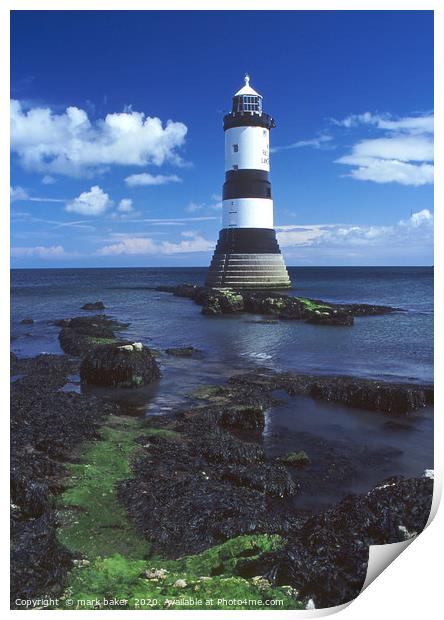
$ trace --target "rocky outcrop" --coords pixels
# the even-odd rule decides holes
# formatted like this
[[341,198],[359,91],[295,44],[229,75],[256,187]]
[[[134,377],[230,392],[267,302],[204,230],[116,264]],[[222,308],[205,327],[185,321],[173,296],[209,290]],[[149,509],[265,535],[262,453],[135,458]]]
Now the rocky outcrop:
[[72,448],[78,443],[98,436],[98,425],[103,417],[116,411],[116,405],[110,404],[75,393],[65,393],[60,389],[68,380],[68,375],[78,372],[78,362],[64,356],[41,355],[34,358],[14,360],[14,372],[22,376],[11,384],[11,596],[13,608],[15,598],[35,598],[44,594],[56,596],[63,591],[65,575],[72,566],[72,557],[58,542],[56,536],[56,522],[53,495],[59,492],[64,471],[63,462],[69,459]]
[[141,387],[159,378],[160,372],[155,358],[148,348],[139,343],[117,343],[101,345],[89,351],[82,361],[80,368],[80,376],[82,381],[91,385],[106,386],[121,388]]
[[97,315],[90,317],[77,317],[55,321],[54,323],[62,328],[59,334],[59,341],[62,349],[65,353],[76,356],[83,356],[91,350],[99,345],[111,344],[117,341],[116,332],[127,328],[128,324],[118,322],[105,315]]
[[89,302],[85,304],[81,307],[82,310],[89,311],[93,311],[104,310],[105,306],[103,302],[101,301],[97,301],[95,302]]
[[403,541],[419,533],[424,529],[430,513],[433,491],[433,481],[428,477],[413,479],[394,478],[385,481],[365,495],[347,497],[337,505],[308,519],[301,527],[296,526],[289,534],[284,549],[273,553],[263,555],[252,561],[247,560],[238,567],[238,571],[243,577],[261,575],[276,585],[290,585],[298,590],[300,599],[313,599],[316,607],[327,607],[343,604],[358,596],[365,580],[367,570],[369,546],[389,544]]
[[[179,433],[178,439],[174,440],[159,436],[145,443],[133,465],[133,477],[121,485],[119,495],[140,531],[152,542],[155,551],[170,557],[177,557],[189,553],[196,553],[231,537],[243,534],[265,532],[275,533],[286,531],[297,518],[283,504],[285,498],[297,494],[298,486],[282,465],[268,461],[262,447],[255,443],[243,441],[233,436],[229,430],[241,427],[241,410],[228,412],[226,407],[196,407],[178,414],[175,418],[157,417],[156,426],[163,424]],[[248,428],[264,426],[262,411],[244,408]]]
[[175,295],[192,299],[198,304],[202,306],[202,313],[209,316],[214,315],[242,313],[247,313],[272,316],[279,319],[290,320],[303,320],[314,325],[345,326],[353,325],[353,316],[369,316],[392,313],[401,309],[386,306],[362,304],[335,304],[272,292],[256,291],[239,291],[227,288],[218,289],[198,286],[190,284],[182,284],[177,286],[160,286],[155,289],[164,292],[169,292]]
[[234,389],[239,399],[256,399],[262,394],[270,394],[277,389],[283,389],[290,395],[298,395],[309,396],[316,399],[337,402],[350,407],[384,412],[391,415],[404,415],[411,411],[417,410],[433,403],[434,390],[432,384],[412,384],[396,382],[389,382],[346,376],[326,376],[306,375],[295,373],[275,373],[271,371],[261,371],[233,377],[228,381],[228,389]]

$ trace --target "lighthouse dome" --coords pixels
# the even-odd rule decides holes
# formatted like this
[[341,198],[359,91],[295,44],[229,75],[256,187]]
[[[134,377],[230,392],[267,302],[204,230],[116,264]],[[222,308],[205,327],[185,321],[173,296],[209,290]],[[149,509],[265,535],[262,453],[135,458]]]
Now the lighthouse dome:
[[240,90],[236,92],[234,96],[249,95],[257,96],[261,97],[261,95],[254,90],[249,84],[250,80],[250,76],[246,73],[244,80],[245,80],[245,84]]
[[237,91],[233,97],[233,101],[232,114],[247,112],[260,115],[262,112],[262,96],[253,89],[249,84],[250,78],[247,73],[245,76],[245,84],[241,89]]

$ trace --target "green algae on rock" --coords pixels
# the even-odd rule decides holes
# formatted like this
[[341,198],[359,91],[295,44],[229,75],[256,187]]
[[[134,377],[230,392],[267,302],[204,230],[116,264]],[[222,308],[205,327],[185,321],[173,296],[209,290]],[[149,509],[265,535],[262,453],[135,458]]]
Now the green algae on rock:
[[112,415],[100,430],[101,437],[98,441],[86,442],[77,447],[73,456],[78,461],[67,464],[68,476],[65,480],[67,488],[58,499],[59,521],[58,540],[74,553],[79,553],[88,559],[121,553],[131,558],[142,558],[149,553],[150,545],[135,530],[117,496],[117,484],[130,474],[130,461],[138,446],[136,438],[158,435],[172,439],[178,435],[171,430],[146,427],[140,420]]
[[129,559],[118,554],[89,563],[79,562],[71,574],[70,585],[61,601],[63,607],[68,608],[63,601],[68,598],[75,602],[69,608],[81,609],[86,608],[85,601],[99,601],[97,608],[109,608],[102,602],[112,599],[123,600],[125,609],[247,609],[267,607],[279,609],[302,609],[303,605],[297,598],[297,592],[289,586],[272,587],[269,581],[259,576],[245,578],[236,574],[236,566],[247,557],[254,559],[265,553],[275,552],[282,548],[283,542],[279,535],[247,535],[234,538],[194,556],[187,556],[174,561],[154,557],[148,560]]

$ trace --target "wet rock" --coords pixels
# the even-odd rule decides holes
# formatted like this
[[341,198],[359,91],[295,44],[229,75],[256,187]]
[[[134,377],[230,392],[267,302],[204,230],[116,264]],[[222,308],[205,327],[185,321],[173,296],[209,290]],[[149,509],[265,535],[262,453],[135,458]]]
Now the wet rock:
[[349,326],[353,325],[353,316],[350,314],[336,310],[329,312],[325,312],[315,311],[310,314],[309,318],[305,319],[307,323],[318,325],[341,326]]
[[202,302],[202,313],[207,315],[222,314],[230,314],[242,312],[244,308],[244,299],[242,295],[230,289],[215,289],[199,298]]
[[105,306],[103,302],[101,301],[97,301],[95,302],[89,302],[85,304],[81,307],[81,309],[87,311],[91,311],[104,310]]
[[33,324],[34,322],[35,321],[31,318],[25,318],[20,321],[21,324]]
[[219,424],[224,427],[248,430],[263,430],[265,424],[263,406],[233,405],[223,409],[219,419]]
[[359,594],[366,577],[369,546],[400,542],[422,531],[426,524],[430,512],[433,492],[433,481],[425,478],[409,479],[394,478],[387,480],[365,495],[347,497],[337,505],[308,519],[301,527],[296,527],[290,532],[284,549],[270,554],[264,554],[257,559],[243,562],[238,568],[239,573],[244,577],[261,574],[275,585],[290,585],[297,589],[304,600],[312,599],[317,608],[334,606],[348,602]]
[[175,286],[164,286],[156,287],[157,291],[169,292],[175,295],[193,299],[196,303],[202,306],[202,313],[208,315],[234,314],[243,312],[255,314],[270,315],[280,319],[295,320],[303,320],[313,324],[337,326],[349,326],[353,324],[353,316],[371,316],[401,311],[401,309],[386,306],[366,304],[338,304],[275,293],[260,291],[237,291],[233,289],[225,288],[217,289],[186,284]]
[[191,357],[196,354],[200,352],[199,350],[191,346],[187,347],[176,347],[166,349],[166,353],[169,355],[177,357]]
[[11,385],[11,552],[12,602],[17,598],[37,598],[51,593],[55,595],[63,590],[66,574],[72,565],[70,554],[57,542],[53,495],[60,492],[61,480],[64,474],[63,462],[70,458],[71,449],[79,442],[98,437],[98,425],[104,416],[116,412],[117,406],[78,394],[61,392],[60,388],[67,382],[70,374],[78,371],[78,361],[63,356],[41,355],[34,358],[16,359],[16,371],[24,375]]
[[304,450],[297,452],[291,452],[283,456],[277,458],[278,461],[287,465],[290,465],[298,467],[302,467],[306,465],[310,464],[311,460]]
[[118,322],[104,315],[97,315],[90,317],[77,317],[70,319],[64,319],[54,322],[62,328],[59,334],[59,340],[62,350],[66,353],[76,356],[83,356],[92,349],[100,345],[111,344],[117,340],[115,332],[123,330],[127,328],[128,324]]
[[305,375],[294,373],[274,373],[270,371],[233,376],[228,383],[230,389],[237,388],[240,399],[251,398],[255,395],[270,393],[274,390],[284,389],[289,395],[304,395],[317,399],[341,403],[350,407],[383,412],[394,415],[401,415],[433,404],[433,384],[411,384],[395,382],[389,382],[345,376],[327,376]]
[[225,429],[217,425],[221,412],[220,407],[201,407],[184,411],[174,420],[174,429],[180,434],[178,440],[170,440],[160,437],[151,440],[133,463],[133,477],[120,485],[119,495],[139,530],[151,541],[155,550],[169,557],[176,557],[190,553],[196,553],[233,536],[250,533],[274,533],[286,531],[298,519],[282,506],[277,512],[271,509],[272,503],[280,503],[298,491],[298,486],[282,466],[268,462],[261,446],[235,438]]
[[159,378],[160,374],[159,368],[155,359],[148,348],[139,343],[125,344],[118,343],[99,346],[89,351],[82,361],[80,368],[80,374],[81,380],[88,384],[93,385],[125,388],[138,387],[145,385]]

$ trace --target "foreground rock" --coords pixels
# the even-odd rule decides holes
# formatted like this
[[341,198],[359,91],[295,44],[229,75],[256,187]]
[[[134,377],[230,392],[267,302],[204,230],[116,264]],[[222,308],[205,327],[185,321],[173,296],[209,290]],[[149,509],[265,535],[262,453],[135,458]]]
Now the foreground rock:
[[[260,407],[239,403],[240,393],[233,393],[224,404],[195,407],[168,418],[156,419],[155,423],[178,433],[177,438],[151,437],[149,441],[141,440],[142,449],[133,464],[132,478],[120,484],[119,495],[139,530],[151,542],[155,553],[175,558],[201,551],[234,536],[250,533],[280,534],[286,541],[283,549],[262,555],[252,560],[246,559],[237,565],[236,572],[244,578],[261,576],[276,586],[293,586],[301,600],[313,599],[317,607],[326,607],[348,602],[359,594],[366,576],[369,545],[402,541],[421,531],[425,526],[431,507],[433,484],[430,479],[392,479],[385,481],[366,494],[347,497],[335,505],[315,515],[295,509],[291,499],[299,493],[298,477],[310,464],[310,458],[303,452],[286,454],[280,459],[269,460],[259,444],[239,438],[238,433],[249,428],[260,435],[263,424]],[[255,395],[256,400],[267,396]]]
[[104,310],[105,306],[103,302],[101,301],[97,301],[95,302],[89,302],[85,304],[81,307],[81,309],[87,311],[91,311]]
[[301,526],[296,526],[289,534],[283,550],[263,555],[250,563],[247,559],[238,569],[242,576],[262,575],[275,585],[290,585],[297,589],[302,600],[312,599],[317,607],[330,607],[348,602],[359,595],[365,580],[368,561],[369,546],[389,544],[403,541],[419,533],[425,528],[430,512],[433,493],[433,482],[429,477],[414,479],[393,478],[386,481],[365,495],[347,497],[343,501],[318,515],[311,517]]
[[35,358],[23,359],[13,359],[13,372],[24,376],[11,384],[11,596],[13,606],[16,598],[34,598],[45,594],[58,595],[62,590],[66,573],[72,566],[72,557],[56,540],[56,518],[52,496],[60,491],[60,480],[64,471],[63,462],[69,459],[72,448],[81,441],[97,437],[99,420],[116,410],[116,406],[71,392],[65,393],[59,389],[69,380],[69,375],[78,372],[78,363],[63,356],[41,355]]
[[274,462],[269,462],[263,450],[258,444],[242,441],[231,434],[230,429],[263,427],[263,410],[245,407],[242,413],[234,407],[198,407],[183,412],[174,418],[156,417],[155,425],[163,424],[181,434],[177,440],[154,436],[148,444],[144,440],[142,450],[133,465],[133,478],[121,484],[119,495],[140,531],[150,540],[156,552],[172,557],[198,552],[234,536],[261,532],[280,533],[287,531],[296,518],[285,504],[285,498],[296,495],[298,487],[284,467]]
[[59,341],[62,349],[65,353],[76,356],[83,356],[91,350],[99,345],[111,344],[117,342],[116,331],[121,331],[127,328],[128,324],[116,321],[105,315],[97,315],[90,317],[77,317],[69,319],[64,319],[53,322],[62,328],[59,335]]
[[139,343],[118,343],[99,346],[89,351],[82,361],[80,368],[80,374],[81,380],[90,385],[107,386],[118,388],[127,388],[143,386],[159,378],[160,370],[154,357],[148,348]]
[[215,315],[239,313],[248,313],[273,316],[280,319],[293,320],[302,320],[317,325],[348,326],[353,325],[353,316],[369,316],[385,314],[400,311],[400,309],[386,306],[362,304],[335,304],[299,297],[295,297],[273,292],[249,291],[236,291],[232,289],[215,289],[188,284],[182,284],[177,286],[160,286],[155,289],[159,291],[170,292],[177,296],[193,299],[196,303],[202,306],[202,313],[208,315]]

